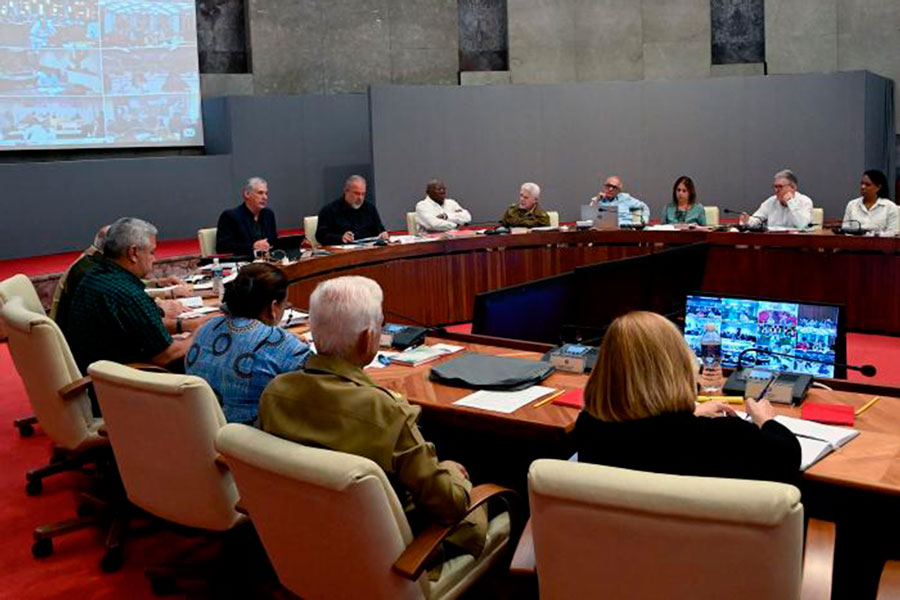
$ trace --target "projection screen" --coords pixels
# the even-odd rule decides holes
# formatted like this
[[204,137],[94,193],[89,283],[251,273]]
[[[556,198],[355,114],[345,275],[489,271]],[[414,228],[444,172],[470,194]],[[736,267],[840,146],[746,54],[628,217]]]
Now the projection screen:
[[194,0],[3,0],[0,4],[0,150],[165,146],[194,146],[203,144],[201,120],[195,6]]

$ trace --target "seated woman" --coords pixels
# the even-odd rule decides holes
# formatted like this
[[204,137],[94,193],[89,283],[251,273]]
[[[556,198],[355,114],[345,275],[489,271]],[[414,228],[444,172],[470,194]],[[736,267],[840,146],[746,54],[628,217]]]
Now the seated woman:
[[298,369],[304,365],[310,353],[309,346],[290,333],[278,326],[285,310],[288,282],[284,274],[274,266],[263,263],[253,263],[242,268],[235,279],[226,286],[223,309],[228,315],[212,318],[196,333],[194,341],[185,358],[186,373],[202,377],[209,383],[222,404],[227,422],[253,423],[257,416],[259,399],[268,382],[277,375]]
[[672,203],[665,207],[662,224],[693,224],[706,226],[706,216],[704,207],[696,199],[696,190],[692,178],[685,176],[680,176],[675,181],[672,194]]
[[632,312],[616,319],[608,329],[584,393],[585,406],[576,423],[576,437],[580,461],[660,473],[792,482],[799,474],[801,452],[799,442],[789,430],[773,419],[775,413],[768,401],[745,400],[745,407],[753,422],[737,418],[731,408],[722,403],[708,402],[695,408],[697,362],[677,328],[663,316],[648,312]]
[[842,228],[851,230],[858,229],[874,232],[879,235],[890,236],[897,235],[899,230],[897,206],[890,198],[890,193],[888,181],[884,173],[878,170],[866,170],[862,176],[860,184],[860,191],[862,196],[849,201],[846,207]]

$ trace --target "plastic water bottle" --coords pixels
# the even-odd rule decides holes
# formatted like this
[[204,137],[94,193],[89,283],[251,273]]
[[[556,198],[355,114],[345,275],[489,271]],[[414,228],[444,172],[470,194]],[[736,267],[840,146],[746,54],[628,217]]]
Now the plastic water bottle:
[[219,258],[214,258],[212,270],[213,288],[213,292],[220,302],[223,300],[224,294],[223,273],[223,269],[219,262]]
[[700,338],[700,358],[702,363],[701,368],[700,383],[702,394],[715,395],[721,392],[723,381],[721,365],[721,338],[717,332],[715,323],[707,323],[705,327],[706,331]]

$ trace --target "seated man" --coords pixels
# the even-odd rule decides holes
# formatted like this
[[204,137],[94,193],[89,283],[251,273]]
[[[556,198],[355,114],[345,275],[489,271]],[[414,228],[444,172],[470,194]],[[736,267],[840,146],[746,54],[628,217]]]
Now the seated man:
[[590,205],[608,209],[615,208],[618,213],[618,223],[620,227],[625,225],[640,224],[646,225],[650,218],[650,210],[647,204],[625,192],[623,183],[620,177],[614,175],[606,178],[601,192],[590,200]]
[[242,188],[243,203],[235,208],[224,211],[219,217],[216,238],[216,252],[222,254],[232,254],[244,256],[253,256],[254,250],[267,251],[275,247],[277,236],[276,220],[273,211],[267,207],[268,199],[268,186],[264,179],[257,177],[251,177]]
[[[156,228],[147,222],[133,218],[121,218],[111,225],[103,245],[103,256],[98,259],[96,265],[85,274],[72,295],[64,332],[79,368],[86,373],[87,366],[97,360],[106,359],[122,363],[149,362],[163,366],[184,356],[191,343],[190,338],[173,341],[159,309],[152,298],[146,294],[142,278],[151,272],[155,260]],[[196,329],[207,319],[201,318],[184,321],[185,329]],[[177,318],[169,322],[169,327],[178,333],[182,328],[181,320]]]
[[446,198],[446,185],[441,181],[436,179],[428,182],[426,188],[426,197],[416,204],[416,220],[419,228],[425,232],[441,232],[453,230],[472,221],[470,213],[459,205],[455,200]]
[[772,186],[775,194],[766,199],[752,216],[742,212],[740,219],[740,224],[765,226],[771,228],[806,229],[811,223],[813,204],[812,200],[798,191],[798,180],[791,170],[782,170],[775,174]]
[[346,180],[343,190],[343,196],[324,206],[318,214],[318,223],[315,236],[320,244],[329,245],[347,244],[357,240],[375,237],[385,240],[389,238],[375,205],[365,201],[367,185],[366,180],[358,175],[352,175]]
[[541,192],[540,186],[531,182],[526,182],[520,187],[519,199],[517,203],[510,205],[500,220],[501,224],[506,227],[532,227],[547,226],[551,223],[549,216],[538,204]]
[[[453,523],[466,514],[471,486],[463,466],[451,461],[438,461],[433,445],[425,441],[416,424],[420,408],[412,406],[400,395],[376,384],[361,370],[377,355],[382,325],[382,291],[376,282],[364,277],[348,276],[328,280],[319,284],[310,297],[310,326],[318,354],[312,355],[302,370],[279,375],[269,383],[262,395],[258,414],[260,428],[277,436],[304,444],[363,456],[376,462],[386,473],[410,518],[411,525],[415,530],[430,521]],[[486,512],[476,511],[446,541],[476,556],[482,551],[486,529]]]

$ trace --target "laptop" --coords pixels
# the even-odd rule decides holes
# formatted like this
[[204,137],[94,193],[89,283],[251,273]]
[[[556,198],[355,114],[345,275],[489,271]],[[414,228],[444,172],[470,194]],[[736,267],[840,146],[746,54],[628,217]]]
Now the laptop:
[[619,228],[618,211],[617,207],[605,207],[601,206],[581,205],[581,221],[592,221],[595,229],[607,230]]

